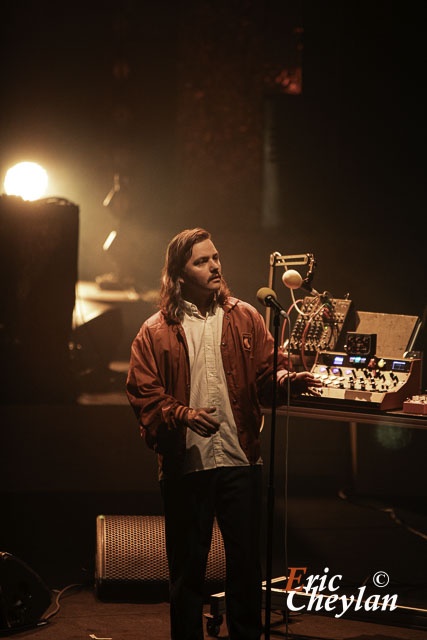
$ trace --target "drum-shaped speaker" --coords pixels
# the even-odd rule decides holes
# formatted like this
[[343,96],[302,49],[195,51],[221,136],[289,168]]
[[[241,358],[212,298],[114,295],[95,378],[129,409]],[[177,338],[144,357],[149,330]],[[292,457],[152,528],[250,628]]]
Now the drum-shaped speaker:
[[[164,525],[164,516],[146,516],[100,515],[97,520],[96,590],[99,597],[120,599],[157,598],[167,597],[168,589],[168,567],[166,553]],[[205,581],[207,593],[213,593],[223,586],[225,578],[225,553],[221,534],[215,519]]]

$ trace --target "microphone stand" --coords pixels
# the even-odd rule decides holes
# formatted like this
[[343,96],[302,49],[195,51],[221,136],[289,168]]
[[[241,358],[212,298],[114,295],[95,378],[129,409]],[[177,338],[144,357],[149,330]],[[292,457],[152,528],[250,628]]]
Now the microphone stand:
[[274,306],[274,317],[273,321],[274,329],[273,375],[273,389],[271,409],[270,451],[270,461],[267,506],[267,538],[266,561],[266,584],[265,607],[265,615],[264,636],[265,640],[270,640],[271,612],[271,596],[273,541],[274,504],[275,500],[274,475],[275,439],[276,419],[277,391],[278,346],[279,342],[280,311]]

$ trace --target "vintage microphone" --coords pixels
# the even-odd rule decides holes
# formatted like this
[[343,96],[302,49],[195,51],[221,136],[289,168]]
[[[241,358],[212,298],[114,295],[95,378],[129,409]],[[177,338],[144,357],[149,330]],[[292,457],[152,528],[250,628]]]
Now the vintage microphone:
[[278,313],[284,317],[284,318],[289,319],[289,316],[278,301],[277,296],[274,290],[268,287],[263,287],[258,290],[256,295],[259,302],[265,306],[273,308]]

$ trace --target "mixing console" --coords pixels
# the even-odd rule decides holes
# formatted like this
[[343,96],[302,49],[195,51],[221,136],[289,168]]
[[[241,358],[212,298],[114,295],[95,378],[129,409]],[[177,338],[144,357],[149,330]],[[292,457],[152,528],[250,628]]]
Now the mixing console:
[[322,386],[319,391],[320,395],[315,401],[373,407],[383,410],[388,410],[402,408],[404,402],[407,398],[420,392],[421,368],[420,360],[354,356],[346,353],[336,352],[321,352],[317,362],[311,369],[314,376],[322,381]]

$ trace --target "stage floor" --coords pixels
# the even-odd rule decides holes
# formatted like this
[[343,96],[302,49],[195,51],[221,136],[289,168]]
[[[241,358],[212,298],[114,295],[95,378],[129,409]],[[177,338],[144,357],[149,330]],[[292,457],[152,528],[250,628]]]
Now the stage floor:
[[[41,640],[74,640],[88,638],[119,640],[165,640],[169,639],[169,611],[167,602],[142,604],[99,602],[92,589],[71,589],[64,595],[59,612],[42,628],[14,634],[15,638],[37,638]],[[414,629],[346,619],[335,619],[324,616],[303,614],[290,618],[289,629],[289,637],[312,638],[322,640],[426,640],[426,630]],[[281,616],[272,613],[271,637],[285,637],[285,626],[281,621]],[[224,620],[217,637],[223,640],[228,637]],[[207,634],[205,624],[205,638],[210,638]],[[273,626],[276,621],[281,622],[277,626]],[[205,610],[209,612],[208,605]]]

